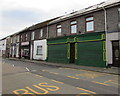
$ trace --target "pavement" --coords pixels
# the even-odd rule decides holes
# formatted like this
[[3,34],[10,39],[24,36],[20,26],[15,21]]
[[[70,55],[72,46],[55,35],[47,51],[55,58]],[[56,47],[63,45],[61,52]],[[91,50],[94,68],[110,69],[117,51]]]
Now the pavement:
[[12,60],[17,60],[25,62],[29,62],[33,63],[44,64],[50,66],[63,67],[68,68],[79,69],[91,71],[99,72],[103,73],[107,73],[111,74],[120,75],[120,70],[119,72],[120,68],[116,67],[106,68],[97,67],[85,66],[78,65],[72,64],[67,64],[57,63],[53,63],[44,61],[32,60],[25,59],[11,58],[6,58]]

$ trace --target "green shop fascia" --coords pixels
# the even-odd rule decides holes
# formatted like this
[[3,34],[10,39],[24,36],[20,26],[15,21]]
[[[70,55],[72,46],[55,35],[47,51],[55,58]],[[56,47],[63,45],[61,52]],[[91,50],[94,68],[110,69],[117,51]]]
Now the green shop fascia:
[[69,64],[71,63],[84,66],[88,66],[101,67],[106,67],[106,56],[105,39],[105,32],[95,32],[93,33],[89,33],[85,34],[77,35],[68,36],[55,38],[51,38],[47,40],[47,60],[45,61],[57,63]]

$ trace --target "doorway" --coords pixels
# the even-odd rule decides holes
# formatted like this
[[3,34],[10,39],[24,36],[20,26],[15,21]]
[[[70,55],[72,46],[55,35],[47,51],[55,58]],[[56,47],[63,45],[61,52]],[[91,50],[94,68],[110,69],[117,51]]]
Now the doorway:
[[112,47],[113,59],[113,66],[118,67],[120,67],[120,55],[119,50],[120,52],[119,47],[119,41],[117,40],[118,41],[113,41],[112,43]]
[[75,63],[75,43],[70,43],[70,63]]

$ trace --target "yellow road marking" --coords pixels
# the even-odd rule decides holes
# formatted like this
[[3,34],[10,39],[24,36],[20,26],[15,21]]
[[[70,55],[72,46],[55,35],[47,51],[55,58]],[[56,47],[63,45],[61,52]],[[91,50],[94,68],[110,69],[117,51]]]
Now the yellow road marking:
[[53,72],[49,72],[49,73],[56,74],[56,75],[60,73]]
[[38,77],[44,77],[39,75],[38,75],[34,75]]
[[116,80],[109,80],[104,82],[105,83],[112,83],[118,85],[120,85],[120,84],[114,82],[112,82]]
[[114,80],[109,80],[107,81],[103,82],[106,83],[113,81]]
[[65,83],[58,81],[54,80],[50,80],[57,83],[63,84]]
[[85,89],[77,87],[76,86],[77,89],[82,90],[93,94],[97,94],[95,92]]
[[75,79],[81,79],[73,76],[72,76],[67,76],[67,77]]
[[100,82],[92,81],[92,82],[103,85],[109,86],[109,84],[105,84]]
[[91,78],[93,79],[97,77],[103,76],[105,75],[98,73],[100,74],[96,73],[98,74],[94,73],[83,73],[81,74],[76,74],[76,76],[80,76],[84,77]]
[[109,82],[117,85],[120,85],[120,84],[113,82]]

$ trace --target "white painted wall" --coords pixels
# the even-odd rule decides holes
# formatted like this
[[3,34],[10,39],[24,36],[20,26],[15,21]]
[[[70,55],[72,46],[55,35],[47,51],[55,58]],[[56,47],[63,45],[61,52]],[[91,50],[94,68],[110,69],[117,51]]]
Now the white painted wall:
[[16,44],[16,57],[19,57],[19,44]]
[[114,33],[108,33],[107,35],[106,48],[107,58],[106,56],[107,62],[108,64],[112,64],[113,62],[113,60],[112,55],[113,57],[112,50],[112,41],[116,40],[120,40],[118,38],[118,32]]
[[[46,60],[47,54],[46,56],[47,52],[47,42],[45,38],[44,40],[40,40],[34,41],[34,48],[33,59],[42,60]],[[42,51],[43,55],[36,55],[37,50],[37,46],[42,46]]]
[[34,49],[33,51],[33,45],[31,43],[30,48],[31,46],[30,50],[31,48],[30,53],[30,59],[32,60],[33,59],[33,55],[34,51],[33,53]]
[[0,41],[0,56],[2,56],[2,41]]
[[4,53],[5,55],[6,47],[6,39],[2,40],[0,42],[0,55],[1,57]]

